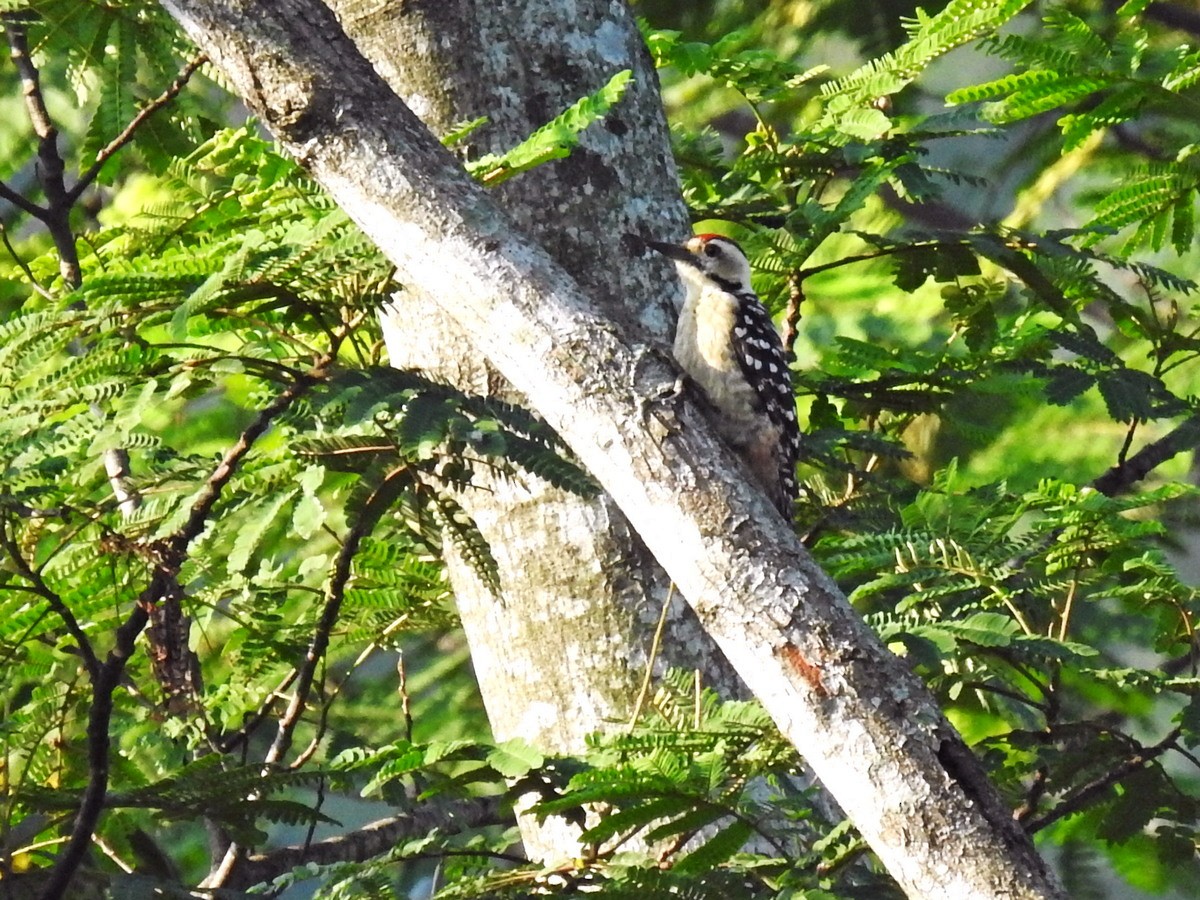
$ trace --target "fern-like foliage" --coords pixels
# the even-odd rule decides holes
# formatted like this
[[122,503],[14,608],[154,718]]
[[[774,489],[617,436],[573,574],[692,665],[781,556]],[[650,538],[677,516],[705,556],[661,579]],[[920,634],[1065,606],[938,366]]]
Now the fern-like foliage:
[[[833,827],[810,815],[800,761],[757,703],[722,703],[712,691],[696,692],[692,673],[670,672],[653,699],[651,718],[634,733],[595,740],[579,758],[547,758],[520,740],[494,745],[465,741],[414,743],[407,741],[345,751],[331,763],[338,778],[371,776],[362,789],[365,795],[392,796],[419,788],[425,798],[496,794],[528,805],[538,818],[560,817],[584,827],[582,842],[591,847],[586,861],[549,872],[535,864],[520,864],[496,872],[483,858],[448,860],[440,898],[467,898],[534,895],[549,890],[557,894],[579,890],[602,896],[677,896],[716,897],[733,890],[739,896],[772,896],[785,885],[814,890],[820,881],[811,870],[821,860],[835,860],[851,841],[845,827]],[[370,879],[426,853],[453,852],[457,858],[500,848],[485,835],[432,835],[399,846],[371,861],[364,874]],[[278,888],[319,874],[346,887],[365,870],[343,865],[332,872],[299,871],[274,883]],[[629,850],[637,843],[655,848],[659,863]],[[888,882],[870,877],[867,882],[888,897]],[[760,848],[759,858],[744,854],[748,845]]]
[[[1036,37],[1013,34],[989,38],[989,50],[1014,64],[1017,71],[994,80],[950,93],[950,103],[982,103],[982,114],[992,122],[1010,123],[1059,110],[1065,150],[1077,149],[1096,132],[1117,128],[1148,111],[1168,110],[1170,114],[1193,103],[1187,93],[1200,79],[1200,55],[1184,46],[1147,54],[1153,40],[1137,17],[1141,11],[1136,5],[1125,5],[1115,37],[1104,35],[1082,18],[1062,7],[1049,10]],[[1098,233],[1090,241],[1137,223],[1132,245],[1159,249],[1168,244],[1180,255],[1191,250],[1195,233],[1195,210],[1200,174],[1194,161],[1194,139],[1185,133],[1169,135],[1165,146],[1152,152],[1159,160],[1129,175],[1100,201],[1088,226]]]
[[[73,161],[82,172],[103,161],[98,177],[108,185],[132,171],[133,157],[109,154],[104,162],[98,155],[121,134],[144,106],[168,88],[180,74],[192,51],[160,4],[138,0],[119,0],[111,3],[77,2],[73,0],[17,0],[4,6],[6,14],[18,16],[25,25],[38,64],[63,77],[85,119],[82,137]],[[184,91],[130,136],[139,162],[154,172],[163,172],[174,158],[191,152],[214,128],[211,113],[197,94]]]
[[[814,89],[787,59],[735,66],[714,61],[742,50],[735,41],[699,46],[671,33],[651,40],[661,64],[696,83],[705,78],[736,90],[748,104],[755,125],[735,143],[707,131],[674,133],[686,197],[697,220],[716,219],[750,251],[758,291],[795,341],[794,384],[808,424],[803,453],[811,499],[799,513],[801,533],[883,638],[925,676],[1027,823],[1070,841],[1105,833],[1113,857],[1178,861],[1175,842],[1196,802],[1193,790],[1153,761],[1138,769],[1140,798],[1114,786],[1103,802],[1088,792],[1141,753],[1133,709],[1188,707],[1147,760],[1191,738],[1193,673],[1166,660],[1188,658],[1196,595],[1162,556],[1164,510],[1193,515],[1194,491],[1166,482],[1128,496],[1104,496],[1128,489],[1189,443],[1196,416],[1194,122],[1195,55],[1142,20],[1145,4],[1130,3],[1109,17],[1084,4],[1039,6],[1040,28],[1021,3],[963,3],[909,21],[906,44]],[[980,182],[976,172],[928,162],[940,146],[971,139],[977,149],[1018,122],[1035,131],[1051,115],[1059,127],[1022,150],[1087,170],[1078,227],[1049,231],[957,216],[952,200]],[[981,47],[1013,70],[949,92],[947,113],[909,99],[932,61],[981,37]],[[1121,642],[1154,647],[1154,663],[1142,669],[1119,663]],[[1150,846],[1132,844],[1158,815],[1166,822]],[[1131,829],[1106,828],[1107,814],[1129,814]],[[1151,263],[1132,254],[1145,247],[1160,252]],[[1104,710],[1124,724],[1108,732]],[[1094,437],[1108,449],[1091,457]]]
[[[579,140],[579,136],[587,127],[600,120],[620,101],[632,76],[631,70],[618,71],[598,92],[581,99],[531,135],[523,142],[500,155],[490,154],[468,164],[468,171],[483,184],[493,186],[542,164],[568,156]],[[450,137],[451,141],[461,140],[466,133],[460,129]]]
[[1017,804],[1022,796],[1021,772],[1030,764],[1042,771],[1048,792],[1066,798],[1122,759],[1129,745],[1117,740],[1103,745],[1082,769],[1073,748],[1090,726],[1059,720],[1047,703],[1047,673],[1069,670],[1077,680],[1098,686],[1119,681],[1126,689],[1124,703],[1170,695],[1190,696],[1196,679],[1165,677],[1157,667],[1142,671],[1113,667],[1102,655],[1111,650],[1101,605],[1112,602],[1126,605],[1127,614],[1144,616],[1161,652],[1178,652],[1188,644],[1188,623],[1198,600],[1195,590],[1182,584],[1152,544],[1162,525],[1126,516],[1133,511],[1191,496],[1191,491],[1174,485],[1146,495],[1115,500],[1059,483],[1045,482],[1029,492],[1014,492],[1000,484],[965,490],[952,468],[913,503],[901,510],[894,530],[859,536],[829,536],[818,551],[829,568],[854,587],[853,601],[868,610],[878,631],[924,670],[950,706],[971,710],[981,728],[1041,732],[1042,738],[1022,750],[1027,755],[1021,768],[998,768],[996,775]]
[[[33,296],[0,324],[0,397],[8,414],[0,435],[0,634],[6,733],[10,738],[4,803],[12,820],[38,824],[28,843],[79,802],[89,769],[61,770],[59,752],[86,755],[90,681],[77,666],[81,638],[100,659],[154,572],[159,548],[194,515],[198,496],[221,484],[210,519],[190,543],[177,575],[182,609],[194,622],[199,662],[189,716],[161,720],[155,671],[144,653],[130,658],[125,675],[133,689],[116,697],[111,730],[121,739],[106,804],[115,811],[109,837],[124,849],[155,821],[213,819],[241,844],[261,844],[268,822],[308,826],[334,820],[293,793],[328,787],[335,776],[313,766],[264,774],[262,764],[232,765],[219,749],[241,747],[320,639],[346,679],[360,667],[421,637],[451,634],[457,622],[438,557],[445,539],[495,587],[492,551],[454,497],[472,489],[475,468],[588,493],[596,489],[551,431],[526,411],[485,397],[472,397],[380,363],[374,322],[395,286],[391,267],[325,195],[248,126],[223,132],[165,168],[161,200],[138,219],[91,234],[80,288],[61,300]],[[121,510],[103,456],[112,449],[127,454],[137,510]],[[164,778],[154,761],[185,752],[196,762]],[[300,731],[318,743],[329,726],[323,713]],[[339,692],[332,682],[313,697],[314,708],[325,711]],[[53,272],[56,258],[51,253],[26,263],[32,272]]]
[[822,130],[831,130],[844,137],[871,140],[886,134],[892,126],[888,115],[871,104],[879,99],[897,93],[909,84],[932,62],[950,51],[997,29],[1029,4],[1024,0],[952,0],[942,11],[931,17],[918,10],[917,17],[905,25],[910,39],[899,49],[874,60],[854,72],[823,87],[822,92],[827,101],[826,110],[816,126]]
[[[204,856],[204,819],[243,845],[262,844],[266,825],[296,827],[282,842],[305,842],[343,813],[326,799],[341,794],[420,824],[389,847],[268,876],[253,891],[312,890],[322,898],[390,897],[432,888],[440,898],[557,896],[660,897],[897,896],[852,829],[815,802],[800,760],[754,703],[723,703],[682,672],[662,678],[637,729],[604,735],[570,758],[516,741],[490,742],[439,555],[456,552],[496,589],[494,552],[458,503],[481,471],[589,494],[595,486],[530,412],[384,366],[374,321],[396,288],[389,265],[302,171],[246,127],[217,130],[221,104],[198,76],[97,173],[119,200],[80,233],[82,284],[68,293],[50,243],[6,222],[0,265],[0,564],[0,885],[47,867],[87,785],[92,682],[83,645],[103,662],[154,579],[169,581],[198,664],[187,689],[166,690],[163,642],[138,643],[112,696],[110,775],[99,852],[80,875],[116,896],[179,892],[205,875],[164,866]],[[1200,426],[1194,236],[1197,57],[1143,0],[1106,12],[1097,3],[953,2],[934,14],[916,13],[897,48],[873,60],[817,59],[827,41],[793,54],[782,6],[708,44],[683,20],[644,33],[684,124],[672,126],[684,193],[694,217],[741,240],[752,260],[756,288],[787,330],[805,435],[799,532],[882,638],[926,679],[1026,826],[1073,861],[1073,888],[1096,893],[1102,861],[1151,887],[1192,882],[1199,801],[1189,771],[1200,734],[1193,646],[1199,597],[1173,563],[1198,508],[1175,455],[1195,447]],[[180,71],[190,53],[157,4],[15,0],[2,5],[26,26],[52,107],[73,109],[69,164],[81,172]],[[569,152],[624,96],[623,71],[508,153],[471,164],[475,178],[494,185]],[[579,829],[582,858],[549,871],[521,857],[513,808]],[[0,140],[0,179],[10,186],[37,148],[30,133]],[[973,207],[964,197],[1003,196],[1019,182],[1013,207]],[[970,84],[980,51],[1005,70]],[[129,454],[126,484],[105,466],[116,451]],[[452,147],[485,121],[476,118],[442,138]],[[207,509],[181,552],[171,540]],[[115,489],[135,489],[141,505],[122,509]],[[302,680],[308,701],[290,708]]]

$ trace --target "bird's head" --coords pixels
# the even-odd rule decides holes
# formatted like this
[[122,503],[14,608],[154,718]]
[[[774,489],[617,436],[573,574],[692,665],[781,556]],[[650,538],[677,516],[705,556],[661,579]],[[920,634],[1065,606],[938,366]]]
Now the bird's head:
[[688,281],[707,281],[714,282],[724,289],[734,293],[751,291],[750,266],[744,251],[734,240],[719,234],[700,234],[681,244],[664,243],[653,241],[646,242],[648,246],[673,260],[681,276]]

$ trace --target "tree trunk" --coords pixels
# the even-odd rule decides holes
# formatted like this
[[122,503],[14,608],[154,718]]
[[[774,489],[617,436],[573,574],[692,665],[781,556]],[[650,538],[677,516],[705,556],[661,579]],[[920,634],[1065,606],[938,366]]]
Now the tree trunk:
[[530,400],[610,494],[697,613],[705,628],[838,801],[903,889],[912,897],[945,898],[1065,896],[920,680],[881,646],[758,490],[747,482],[729,452],[712,438],[697,408],[681,398],[662,400],[662,388],[674,380],[674,370],[649,346],[597,308],[565,270],[524,237],[357,53],[326,7],[312,0],[168,0],[164,2],[282,142],[397,265],[405,281],[435,299],[474,345]]
[[[364,55],[435,135],[485,115],[489,121],[454,150],[468,159],[505,151],[623,69],[633,70],[634,79],[616,110],[588,130],[571,155],[504,183],[491,194],[522,232],[534,238],[613,319],[666,347],[673,316],[668,310],[672,283],[659,259],[630,257],[618,239],[626,233],[682,237],[688,230],[652,63],[629,11],[606,0],[501,3],[470,0],[424,0],[384,3],[332,0],[329,4]],[[607,493],[587,501],[531,478],[522,483],[476,473],[479,488],[457,498],[487,539],[499,566],[502,594],[496,598],[447,542],[445,555],[485,706],[497,740],[520,736],[549,752],[580,753],[587,735],[628,720],[648,658],[649,643],[667,594],[668,580]],[[392,365],[424,372],[470,393],[498,396],[527,407],[534,406],[492,369],[446,315],[414,285],[399,294],[383,325]],[[704,683],[730,698],[748,693],[682,599],[675,597],[657,665],[700,670]],[[574,831],[521,819],[527,852],[546,861],[579,856]]]

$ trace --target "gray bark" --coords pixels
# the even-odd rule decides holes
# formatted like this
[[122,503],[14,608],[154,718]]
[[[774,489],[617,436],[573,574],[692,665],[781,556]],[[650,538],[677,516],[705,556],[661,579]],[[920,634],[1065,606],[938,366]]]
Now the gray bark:
[[[594,92],[619,70],[632,69],[635,78],[615,111],[588,131],[571,155],[504,183],[490,194],[521,231],[537,241],[613,320],[666,346],[671,325],[668,307],[673,284],[659,259],[632,257],[621,250],[620,234],[683,236],[687,228],[654,69],[626,6],[606,0],[505,3],[447,0],[382,3],[336,0],[328,3],[365,56],[434,134],[447,134],[456,124],[485,116],[489,121],[454,151],[467,159],[506,151],[581,97]],[[648,657],[648,646],[667,593],[668,580],[607,493],[588,501],[529,478],[520,483],[479,473],[474,477],[480,488],[457,497],[492,547],[500,569],[501,596],[495,598],[448,544],[446,556],[475,671],[495,737],[501,740],[519,736],[551,752],[580,753],[588,735],[628,719]],[[400,294],[383,326],[392,365],[424,371],[467,392],[500,396],[525,406],[534,406],[492,369],[446,315],[414,286]],[[728,697],[747,693],[688,606],[676,595],[657,665],[700,670],[703,682]],[[526,851],[543,860],[572,858],[579,854],[573,831],[522,818]]]
[[699,411],[686,401],[659,399],[675,375],[653,346],[639,340],[596,307],[573,279],[540,248],[523,237],[361,58],[324,6],[312,0],[166,0],[165,4],[283,143],[395,262],[409,284],[420,286],[557,431],[613,498],[692,606],[705,628],[838,801],[909,897],[1063,897],[1052,876],[920,681],[879,643],[760,493],[747,482],[726,450],[711,437]]

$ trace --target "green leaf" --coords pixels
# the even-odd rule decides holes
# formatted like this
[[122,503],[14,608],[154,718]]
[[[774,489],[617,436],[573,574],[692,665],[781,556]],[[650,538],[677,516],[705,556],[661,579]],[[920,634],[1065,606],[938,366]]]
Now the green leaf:
[[1096,377],[1090,373],[1078,368],[1067,366],[1057,366],[1051,371],[1045,387],[1046,396],[1051,403],[1062,406],[1066,406],[1096,383]]
[[724,828],[715,836],[680,860],[675,866],[676,872],[691,873],[699,873],[715,869],[727,862],[733,855],[739,852],[754,835],[754,830],[750,823],[737,819]]
[[580,134],[588,127],[606,116],[622,97],[632,76],[631,70],[623,70],[614,74],[607,84],[594,94],[584,97],[550,122],[540,128],[520,144],[501,155],[488,155],[468,165],[468,171],[484,185],[495,186],[523,172],[555,159],[565,158],[578,143]]
[[687,811],[693,807],[694,799],[684,796],[659,796],[642,801],[606,815],[595,825],[588,829],[581,835],[580,840],[586,843],[600,843],[614,836],[631,830],[644,828],[662,818],[674,816]]
[[479,128],[487,124],[490,119],[485,115],[456,125],[440,138],[442,144],[446,147],[452,147],[464,141]]
[[518,778],[543,765],[545,760],[543,755],[521,738],[514,738],[499,744],[487,754],[486,759],[489,765],[506,778]]
[[327,512],[319,499],[311,494],[305,494],[300,497],[294,509],[292,520],[292,529],[302,540],[308,540],[320,530],[327,518]]
[[1097,385],[1110,415],[1115,421],[1126,422],[1149,419],[1154,415],[1153,397],[1161,390],[1159,382],[1150,375],[1135,370],[1121,369],[1108,371],[1098,374]]
[[933,60],[1003,24],[1028,5],[1029,0],[952,0],[935,16],[920,15],[912,24],[909,40],[895,51],[870,61],[848,76],[822,86],[822,95],[827,98],[827,108],[816,128],[842,131],[842,122],[848,119],[854,129],[864,109],[869,109],[878,98],[895,94],[917,77]]

